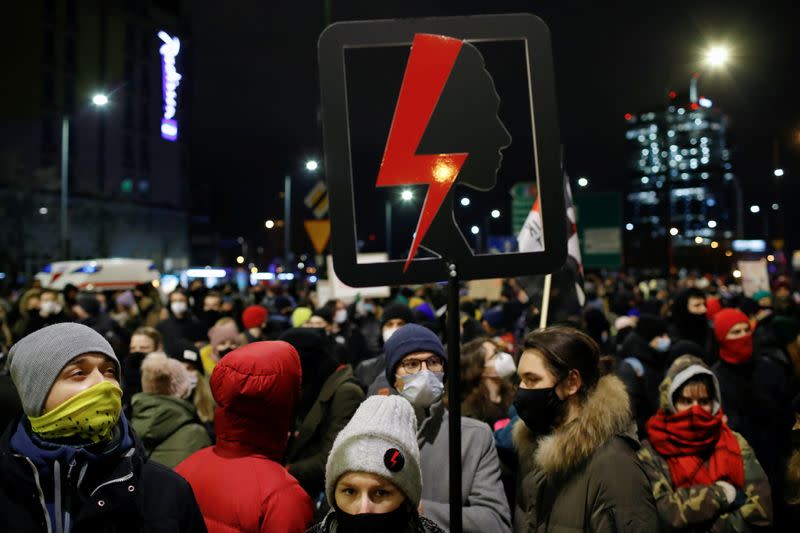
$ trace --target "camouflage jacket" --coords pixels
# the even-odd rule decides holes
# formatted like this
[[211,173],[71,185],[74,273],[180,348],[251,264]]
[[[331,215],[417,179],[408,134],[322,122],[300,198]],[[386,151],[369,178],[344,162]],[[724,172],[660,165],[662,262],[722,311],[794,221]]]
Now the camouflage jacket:
[[742,436],[735,433],[741,449],[744,464],[745,484],[743,494],[739,495],[733,504],[728,504],[723,489],[716,485],[700,485],[675,489],[672,483],[669,467],[665,459],[656,452],[648,441],[644,442],[638,454],[650,481],[662,528],[666,531],[697,532],[744,532],[770,525],[772,521],[771,489],[765,473],[758,462],[752,449]]

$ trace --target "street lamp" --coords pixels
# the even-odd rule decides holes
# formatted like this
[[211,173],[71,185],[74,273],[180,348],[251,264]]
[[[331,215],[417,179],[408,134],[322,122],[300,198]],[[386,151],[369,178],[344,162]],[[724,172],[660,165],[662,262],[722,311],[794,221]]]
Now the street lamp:
[[[69,242],[68,208],[69,186],[69,142],[70,116],[65,113],[62,117],[61,158],[61,170],[60,227],[61,255],[63,260],[69,259],[70,252]],[[102,93],[98,93],[92,96],[92,104],[98,107],[103,107],[109,103],[108,96]]]
[[275,221],[270,219],[265,222],[265,227],[268,229],[273,229],[275,226]]
[[784,176],[784,170],[781,168],[776,168],[774,171],[774,176],[776,177],[780,177]]
[[[284,260],[287,266],[290,259],[291,247],[291,175],[287,174],[284,180],[284,210],[285,214],[284,233]],[[316,172],[319,168],[319,163],[315,160],[312,159],[305,162],[305,169],[310,172]]]
[[724,45],[714,45],[704,52],[704,62],[709,66],[713,68],[724,66],[730,60],[730,49]]
[[581,177],[577,180],[577,185],[578,183],[579,187],[584,188],[588,186],[589,184],[589,180],[585,177]]
[[672,227],[669,231],[670,235],[673,236],[677,236],[679,232],[678,228],[674,227]]
[[[388,258],[391,259],[392,255],[392,203],[391,199],[385,202],[385,219],[386,241],[386,249]],[[414,198],[413,192],[409,189],[403,189],[400,195],[401,203],[410,203]]]
[[751,213],[756,214],[760,212],[760,207],[757,205],[751,205],[750,208],[749,207]]
[[497,219],[499,218],[501,214],[499,210],[497,209],[495,209],[491,211],[491,217],[495,219]]
[[471,203],[469,198],[467,197],[462,197],[460,201],[460,204],[465,207],[469,206],[470,204]]

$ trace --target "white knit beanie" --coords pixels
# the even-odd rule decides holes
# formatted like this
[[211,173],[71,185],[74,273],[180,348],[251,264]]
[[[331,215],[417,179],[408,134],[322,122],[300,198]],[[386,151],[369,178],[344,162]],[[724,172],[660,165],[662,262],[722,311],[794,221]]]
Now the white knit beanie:
[[335,487],[340,477],[349,472],[363,472],[375,474],[391,482],[403,492],[415,508],[419,505],[422,487],[419,450],[416,433],[417,427],[416,417],[410,403],[403,396],[371,396],[361,404],[349,422],[336,438],[326,464],[325,491],[329,504],[333,507],[335,503]]
[[180,361],[167,357],[163,352],[154,352],[145,357],[141,365],[142,392],[149,394],[168,396],[184,400],[191,393],[191,389],[188,371]]

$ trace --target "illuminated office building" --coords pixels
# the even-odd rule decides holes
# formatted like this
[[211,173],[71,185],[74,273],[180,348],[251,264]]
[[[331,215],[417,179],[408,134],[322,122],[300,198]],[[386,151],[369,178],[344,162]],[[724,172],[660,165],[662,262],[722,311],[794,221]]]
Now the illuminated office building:
[[626,137],[629,157],[628,168],[631,178],[631,185],[626,197],[626,233],[635,246],[644,245],[649,241],[671,238],[673,246],[704,245],[715,239],[730,238],[739,233],[741,209],[736,209],[741,200],[731,161],[731,154],[726,139],[728,119],[709,99],[698,95],[696,78],[693,78],[688,96],[671,91],[667,105],[662,109],[624,115],[627,126]]

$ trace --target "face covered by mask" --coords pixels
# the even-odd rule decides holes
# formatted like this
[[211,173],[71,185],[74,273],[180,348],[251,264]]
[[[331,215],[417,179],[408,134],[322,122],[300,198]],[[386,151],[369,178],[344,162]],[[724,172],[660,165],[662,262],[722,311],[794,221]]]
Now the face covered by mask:
[[340,509],[336,509],[336,531],[339,533],[371,533],[379,531],[383,533],[400,533],[408,530],[409,520],[412,514],[407,505],[401,505],[399,508],[387,513],[365,513],[353,515],[346,513]]
[[383,328],[382,333],[383,342],[386,343],[392,335],[393,333],[399,329],[399,327],[392,327],[388,328]]
[[500,352],[495,355],[493,362],[498,378],[506,379],[512,376],[516,371],[516,366],[513,357],[509,354],[504,352]]
[[348,314],[347,309],[342,308],[344,309],[339,309],[335,311],[334,316],[334,320],[337,324],[341,324],[345,323],[348,319]]
[[403,389],[400,394],[407,399],[414,407],[426,409],[441,399],[444,388],[443,382],[444,372],[432,372],[428,370],[423,370],[415,374],[407,374],[399,377],[403,383]]
[[671,346],[671,338],[664,336],[658,338],[655,347],[654,347],[656,351],[663,353],[667,352]]
[[188,306],[186,302],[182,301],[174,301],[170,303],[170,308],[173,314],[178,317],[182,317],[188,310]]
[[48,317],[52,315],[56,315],[61,312],[62,308],[61,304],[53,300],[43,301],[40,308],[40,316],[44,317]]
[[95,443],[109,440],[120,416],[122,391],[118,384],[104,381],[85,390],[69,399],[47,413],[37,417],[29,417],[32,431],[43,439],[49,441],[68,438],[79,437]]
[[543,435],[549,433],[563,412],[565,401],[559,398],[554,387],[540,389],[528,389],[518,388],[513,404],[520,418],[535,435]]
[[218,356],[220,360],[234,350],[235,348],[230,347],[218,351]]

